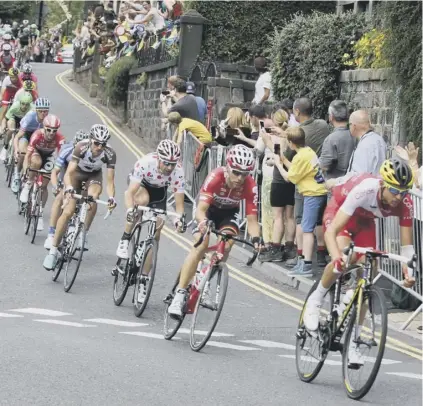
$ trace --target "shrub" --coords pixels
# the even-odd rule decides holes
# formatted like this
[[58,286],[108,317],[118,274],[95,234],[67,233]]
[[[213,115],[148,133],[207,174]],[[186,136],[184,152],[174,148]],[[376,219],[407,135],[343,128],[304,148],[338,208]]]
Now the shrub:
[[114,102],[127,100],[127,94],[130,76],[129,75],[130,70],[137,64],[135,57],[129,56],[125,56],[116,61],[112,64],[110,68],[107,72],[105,82],[105,91],[107,96]]
[[273,37],[269,41],[271,45],[267,52],[271,61],[272,85],[276,99],[304,97],[309,97],[313,102],[315,118],[324,118],[331,101],[337,98],[338,92],[338,84],[340,72],[345,68],[343,61],[343,54],[351,54],[354,43],[361,37],[367,26],[364,15],[348,13],[338,15],[315,12],[308,16],[301,14],[294,16],[292,20],[280,30],[275,32]]
[[196,10],[207,19],[203,41],[201,55],[202,60],[225,62],[251,62],[254,57],[260,55],[268,45],[268,35],[274,33],[274,27],[283,27],[293,14],[300,11],[307,14],[314,10],[330,13],[335,13],[336,1],[330,1],[318,2],[314,1],[188,1],[184,8],[192,8]]

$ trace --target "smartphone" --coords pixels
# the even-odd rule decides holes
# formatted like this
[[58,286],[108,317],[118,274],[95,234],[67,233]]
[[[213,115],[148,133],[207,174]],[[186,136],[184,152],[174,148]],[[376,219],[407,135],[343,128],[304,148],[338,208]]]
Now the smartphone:
[[265,128],[266,133],[271,133],[272,132],[271,128]]
[[274,144],[274,153],[278,155],[280,155],[280,144]]
[[170,94],[170,91],[168,90],[164,90],[161,92],[163,95],[167,95],[166,96]]
[[264,121],[261,120],[259,121],[260,129],[264,129],[265,128]]
[[229,136],[233,136],[238,135],[238,133],[237,129],[227,128],[226,129],[226,135]]

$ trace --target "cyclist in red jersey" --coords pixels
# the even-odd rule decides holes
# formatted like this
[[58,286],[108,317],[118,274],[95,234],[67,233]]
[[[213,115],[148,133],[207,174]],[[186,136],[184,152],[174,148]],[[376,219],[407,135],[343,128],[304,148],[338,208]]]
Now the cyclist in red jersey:
[[[254,169],[255,159],[252,150],[242,145],[236,145],[228,153],[226,160],[227,165],[214,170],[209,174],[201,188],[195,214],[198,227],[193,231],[196,244],[203,233],[208,220],[213,220],[215,228],[228,234],[236,235],[239,233],[238,216],[240,201],[246,199],[246,214],[248,225],[248,231],[257,250],[261,245],[260,228],[257,216],[258,188],[250,173]],[[179,284],[174,298],[168,310],[170,315],[181,318],[183,305],[187,287],[194,276],[200,260],[203,258],[209,244],[209,236],[205,236],[202,244],[196,248],[192,248],[181,268]],[[225,248],[225,255],[222,261],[226,261],[234,241],[229,241]]]
[[[41,168],[49,172],[54,168],[55,153],[59,152],[61,147],[65,143],[65,138],[58,130],[60,126],[60,122],[59,118],[53,115],[47,115],[43,121],[43,128],[35,131],[32,135],[27,150],[24,161],[24,171],[28,168],[37,170]],[[28,202],[30,189],[34,181],[35,173],[29,171],[27,181],[23,187],[20,196],[20,200],[23,204]],[[48,198],[48,194],[47,187],[50,179],[44,179],[42,187],[43,189],[43,197],[42,208],[44,208]],[[41,211],[37,229],[42,232],[43,228],[43,220]]]
[[15,95],[18,90],[22,87],[22,83],[18,76],[19,70],[15,68],[11,68],[8,72],[8,76],[3,80],[1,89],[0,94],[2,101],[2,107],[0,115],[0,120],[1,122],[4,118],[8,108],[12,103]]
[[[398,158],[392,158],[383,162],[380,171],[381,178],[368,174],[362,174],[351,177],[347,182],[334,188],[332,197],[324,213],[323,222],[326,245],[333,261],[326,266],[321,280],[317,288],[308,299],[304,315],[304,322],[307,329],[312,331],[318,328],[320,309],[324,296],[336,280],[342,270],[343,263],[341,251],[353,241],[357,246],[376,249],[376,237],[375,218],[394,216],[399,217],[401,248],[401,255],[411,259],[414,254],[412,225],[413,219],[413,203],[407,191],[413,187],[413,172],[406,162]],[[414,283],[414,277],[411,269],[407,269],[407,265],[403,263],[404,287],[411,287]],[[354,354],[348,354],[357,361],[351,363],[363,364],[359,351]],[[364,255],[355,253],[353,257],[353,262],[362,261]],[[350,350],[355,351],[355,347],[350,345]]]

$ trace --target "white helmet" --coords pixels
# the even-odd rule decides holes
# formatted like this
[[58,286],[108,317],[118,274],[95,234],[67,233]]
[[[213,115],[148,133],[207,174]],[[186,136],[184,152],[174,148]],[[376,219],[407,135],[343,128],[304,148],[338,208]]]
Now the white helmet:
[[175,163],[179,160],[181,156],[181,152],[179,146],[174,142],[170,140],[162,140],[158,145],[157,149],[157,153],[160,160]]
[[108,129],[106,125],[100,124],[96,124],[91,127],[90,132],[90,138],[101,143],[106,143],[110,138],[110,134]]
[[7,33],[8,34],[4,34],[3,36],[3,40],[7,41],[12,39],[11,35]]
[[2,51],[11,51],[12,49],[11,45],[9,44],[3,44],[2,49]]
[[236,145],[231,148],[227,154],[226,161],[228,166],[232,169],[244,172],[251,172],[254,168],[255,164],[255,160],[254,155],[251,149],[243,145]]
[[74,144],[75,144],[81,141],[89,138],[90,136],[91,135],[84,130],[78,130],[75,135],[73,140]]

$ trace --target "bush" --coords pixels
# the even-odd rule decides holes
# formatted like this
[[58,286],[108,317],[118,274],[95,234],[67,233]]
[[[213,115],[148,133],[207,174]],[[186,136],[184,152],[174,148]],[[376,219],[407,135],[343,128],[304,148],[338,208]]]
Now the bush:
[[105,90],[106,94],[111,100],[116,102],[121,101],[127,101],[127,95],[130,75],[129,74],[130,70],[136,66],[137,62],[134,56],[125,56],[118,60],[113,63],[110,68],[107,72],[105,82]]
[[304,97],[309,97],[313,102],[315,118],[324,118],[331,101],[337,98],[338,92],[338,84],[340,72],[345,68],[343,61],[343,55],[352,53],[353,44],[358,40],[367,29],[365,18],[363,14],[344,13],[339,15],[314,12],[308,16],[301,14],[296,15],[285,27],[275,33],[270,41],[271,47],[267,50],[271,63],[272,85],[276,99]]
[[260,55],[269,44],[268,35],[273,34],[275,27],[282,28],[295,12],[302,11],[305,15],[314,10],[330,13],[335,13],[336,1],[327,1],[321,2],[309,1],[193,1],[184,3],[186,8],[192,8],[198,11],[203,17],[207,19],[203,41],[201,55],[202,60],[225,62],[251,62],[256,56]]

